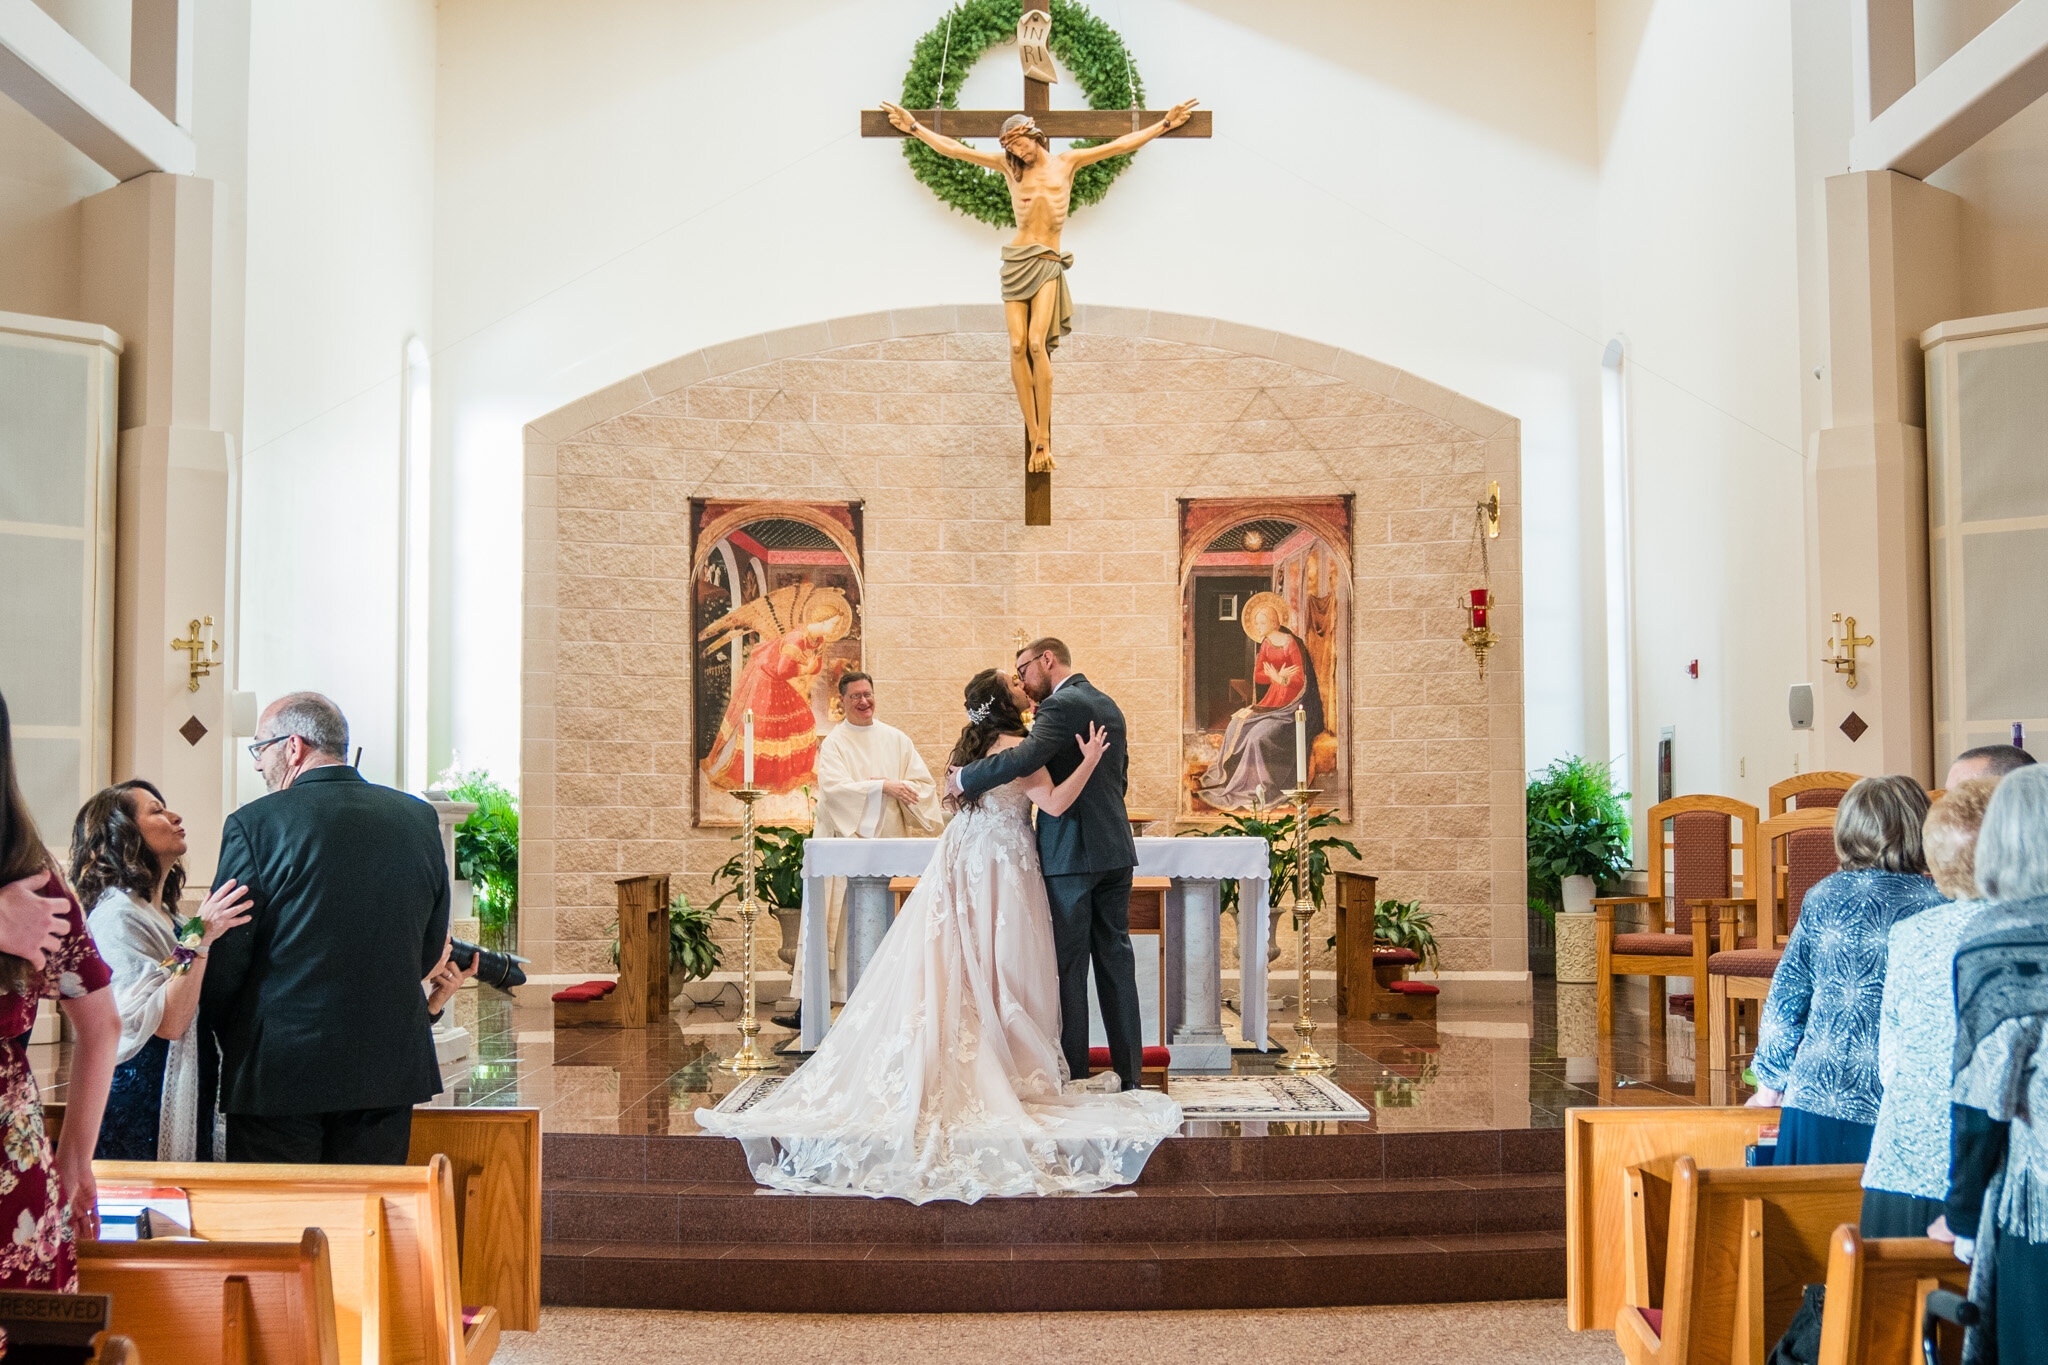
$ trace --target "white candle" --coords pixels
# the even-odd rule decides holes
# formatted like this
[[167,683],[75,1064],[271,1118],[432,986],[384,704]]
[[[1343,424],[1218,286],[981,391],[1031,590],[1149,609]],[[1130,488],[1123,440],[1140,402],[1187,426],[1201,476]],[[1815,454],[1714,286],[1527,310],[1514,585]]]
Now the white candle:
[[743,786],[750,789],[754,786],[755,741],[753,712],[750,707],[745,714],[744,735]]
[[1305,707],[1298,705],[1295,714],[1295,743],[1297,774],[1297,786],[1305,787],[1309,778],[1307,752],[1306,716]]

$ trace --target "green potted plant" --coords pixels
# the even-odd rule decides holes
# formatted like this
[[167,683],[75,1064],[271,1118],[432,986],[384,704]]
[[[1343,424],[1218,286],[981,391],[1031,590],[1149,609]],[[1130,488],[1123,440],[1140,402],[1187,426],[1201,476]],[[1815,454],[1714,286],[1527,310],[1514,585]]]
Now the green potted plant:
[[[1276,905],[1288,905],[1292,901],[1296,861],[1295,814],[1291,807],[1268,807],[1251,812],[1227,814],[1217,828],[1182,832],[1193,837],[1256,837],[1266,840],[1269,853],[1270,894]],[[1323,907],[1331,853],[1339,848],[1356,860],[1360,856],[1354,843],[1334,835],[1316,836],[1315,831],[1342,824],[1335,810],[1312,811],[1304,828],[1310,836],[1305,880],[1312,904],[1319,910]],[[1224,882],[1221,893],[1221,909],[1228,914],[1238,911],[1238,887],[1236,882]],[[1278,958],[1278,916],[1273,917],[1269,926],[1268,961]]]
[[1434,972],[1438,965],[1438,945],[1433,930],[1433,913],[1424,910],[1420,900],[1378,899],[1375,908],[1375,943],[1392,947],[1409,949],[1417,953],[1422,969]]
[[516,913],[518,878],[519,820],[516,798],[482,768],[471,770],[452,769],[442,775],[439,784],[449,800],[474,803],[477,808],[455,829],[456,876],[472,884],[475,913],[480,922],[485,947],[498,951],[516,951]]
[[[793,974],[802,893],[802,868],[809,831],[791,826],[763,825],[755,828],[755,846],[754,892],[778,924],[781,939],[776,959]],[[706,908],[713,911],[730,898],[736,901],[742,896],[743,856],[738,851],[714,872],[714,888],[719,891]],[[774,1002],[773,1011],[786,1013],[796,1008],[793,979],[790,995]],[[744,830],[733,835],[737,842]]]
[[1628,793],[1617,791],[1608,765],[1577,756],[1565,756],[1530,780],[1526,794],[1529,895],[1555,920],[1557,931],[1557,978],[1560,983],[1587,983],[1595,978],[1591,901],[1597,882],[1625,875],[1632,862]]
[[[669,903],[669,965],[672,997],[690,983],[708,979],[720,966],[721,949],[712,939],[712,926],[725,918],[713,913],[710,907],[700,909],[692,905],[686,894],[677,893]],[[610,945],[610,959],[615,968],[619,965],[620,951],[617,929],[614,925]]]

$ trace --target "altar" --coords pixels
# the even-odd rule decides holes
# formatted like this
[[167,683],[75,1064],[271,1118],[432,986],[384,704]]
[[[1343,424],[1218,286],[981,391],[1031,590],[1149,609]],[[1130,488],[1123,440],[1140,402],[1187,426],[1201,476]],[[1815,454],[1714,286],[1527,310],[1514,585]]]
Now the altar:
[[[1222,1031],[1221,884],[1227,880],[1239,883],[1239,960],[1254,967],[1242,973],[1241,1012],[1244,1042],[1263,1050],[1267,1049],[1266,948],[1270,913],[1268,845],[1254,837],[1181,838],[1139,837],[1134,876],[1168,878],[1159,963],[1164,979],[1164,1023],[1174,1071],[1229,1072],[1231,1044]],[[806,943],[825,943],[828,880],[847,878],[844,919],[848,992],[852,991],[895,917],[890,879],[922,875],[939,841],[934,838],[902,839],[812,838],[804,846],[802,915]],[[829,1000],[828,955],[805,953],[803,997],[807,1001]],[[799,1046],[814,1051],[830,1028],[829,1009],[805,1008]]]

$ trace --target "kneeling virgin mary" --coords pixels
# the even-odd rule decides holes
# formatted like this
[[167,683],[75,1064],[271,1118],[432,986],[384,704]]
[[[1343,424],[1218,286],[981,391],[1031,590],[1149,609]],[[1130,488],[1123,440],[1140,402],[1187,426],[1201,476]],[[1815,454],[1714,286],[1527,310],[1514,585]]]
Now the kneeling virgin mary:
[[1319,736],[1325,728],[1323,701],[1307,648],[1291,628],[1291,612],[1281,595],[1270,591],[1257,593],[1244,605],[1240,618],[1247,635],[1258,643],[1253,669],[1254,698],[1252,704],[1234,713],[1225,732],[1219,757],[1205,772],[1194,795],[1215,810],[1236,810],[1251,807],[1261,786],[1269,803],[1309,778],[1295,771],[1294,709],[1305,708],[1307,735]]

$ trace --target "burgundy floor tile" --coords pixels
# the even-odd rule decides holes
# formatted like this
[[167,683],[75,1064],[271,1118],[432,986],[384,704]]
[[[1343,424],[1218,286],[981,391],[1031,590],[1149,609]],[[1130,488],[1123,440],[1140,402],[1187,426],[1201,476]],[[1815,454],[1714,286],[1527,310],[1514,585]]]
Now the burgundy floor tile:
[[859,1291],[874,1312],[927,1313],[959,1311],[961,1304],[1009,1304],[1012,1284],[1012,1265],[1001,1261],[961,1260],[921,1264],[912,1262],[870,1259],[858,1268]]
[[938,1204],[913,1205],[901,1200],[877,1200],[858,1196],[836,1197],[806,1197],[809,1239],[815,1242],[839,1242],[937,1244],[943,1241],[943,1216]]
[[1499,1133],[1493,1129],[1476,1131],[1389,1134],[1384,1137],[1387,1177],[1443,1176],[1456,1177],[1463,1174],[1496,1174],[1500,1172],[1500,1152]]
[[740,1143],[730,1138],[702,1136],[652,1137],[646,1139],[646,1174],[650,1179],[749,1181],[751,1177]]
[[634,1180],[647,1175],[645,1138],[606,1135],[547,1133],[542,1138],[543,1177],[556,1176]]
[[1513,1131],[1503,1131],[1501,1139],[1501,1167],[1504,1172],[1562,1172],[1565,1166],[1563,1128]]
[[1262,1173],[1269,1180],[1324,1179],[1370,1179],[1392,1174],[1386,1168],[1383,1136],[1376,1133],[1299,1137],[1282,1141],[1268,1139],[1262,1157]]
[[686,1241],[713,1241],[803,1243],[808,1234],[809,1211],[806,1197],[797,1195],[778,1196],[756,1192],[748,1197],[683,1195],[678,1198],[678,1239]]
[[677,1240],[679,1196],[647,1193],[637,1194],[586,1194],[555,1191],[547,1197],[547,1232],[552,1239],[598,1242],[667,1242]]
[[995,1245],[955,1245],[936,1248],[927,1246],[880,1242],[868,1246],[866,1260],[929,1264],[938,1261],[985,1262],[1008,1262],[1017,1258],[1019,1249]]

